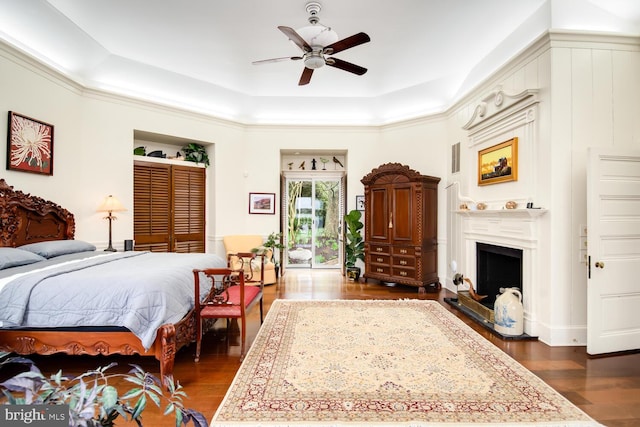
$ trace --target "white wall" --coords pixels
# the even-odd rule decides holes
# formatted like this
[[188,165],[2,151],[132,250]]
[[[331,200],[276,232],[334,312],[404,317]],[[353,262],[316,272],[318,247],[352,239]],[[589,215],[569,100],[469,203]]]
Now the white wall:
[[[448,125],[448,146],[461,141],[461,173],[451,174],[448,167],[447,183],[460,182],[461,192],[475,200],[497,205],[504,203],[505,198],[521,201],[531,198],[535,204],[548,209],[549,213],[543,217],[539,256],[541,271],[536,288],[537,296],[541,301],[532,315],[537,323],[536,332],[542,341],[554,345],[586,344],[586,267],[582,260],[586,252],[580,226],[586,223],[586,170],[587,148],[593,146],[632,148],[640,145],[640,38],[606,36],[601,34],[557,33],[552,32],[542,37],[469,95],[451,112]],[[497,86],[512,94],[527,89],[538,89],[537,137],[520,145],[518,183],[511,182],[482,187],[476,185],[477,151],[499,141],[491,140],[473,147],[470,134],[461,130],[482,98]],[[462,260],[461,250],[453,250],[451,256]],[[449,215],[449,221],[456,223],[456,215]],[[450,242],[452,246],[460,247],[460,242]],[[451,271],[447,271],[450,285]],[[504,134],[505,139],[515,135]]]
[[[280,166],[281,150],[332,150],[346,152],[348,168],[347,175],[348,209],[355,208],[355,195],[364,193],[360,178],[379,164],[389,162],[402,162],[424,173],[440,176],[444,170],[438,149],[444,140],[444,132],[430,130],[444,127],[441,120],[417,126],[390,128],[384,137],[378,127],[253,126],[247,127],[196,114],[84,89],[5,46],[0,57],[0,74],[6,77],[0,81],[0,91],[7,96],[0,97],[0,110],[11,110],[54,124],[54,176],[45,176],[7,170],[1,175],[15,188],[54,201],[73,212],[76,217],[76,237],[106,248],[107,224],[95,210],[106,195],[114,194],[129,210],[118,214],[113,227],[114,246],[119,249],[133,234],[133,162],[134,130],[178,137],[207,143],[213,166],[208,168],[207,235],[209,251],[222,254],[221,237],[227,234],[254,233],[266,235],[279,228],[279,204],[274,215],[248,215],[248,192],[273,192],[280,196]],[[6,163],[6,151],[1,151],[0,162]],[[422,156],[415,154],[424,152],[427,142],[430,154]],[[5,121],[0,131],[7,132]]]
[[[114,225],[114,243],[117,248],[132,235],[133,182],[132,177],[133,131],[138,130],[208,142],[213,165],[208,169],[208,209],[207,228],[209,251],[221,253],[220,236],[232,233],[257,233],[265,235],[278,228],[278,215],[248,215],[248,192],[279,192],[280,150],[342,150],[348,154],[348,209],[355,207],[354,195],[364,194],[360,178],[382,163],[399,162],[428,175],[441,177],[438,224],[440,249],[439,274],[444,284],[450,276],[445,255],[450,248],[455,257],[459,242],[448,240],[445,230],[448,218],[445,186],[459,181],[462,193],[489,203],[503,203],[505,199],[532,200],[550,211],[543,222],[540,258],[546,269],[540,273],[539,296],[549,304],[542,304],[535,314],[542,340],[553,345],[584,344],[586,335],[585,270],[579,262],[580,246],[579,225],[586,223],[586,147],[591,146],[639,147],[640,139],[640,41],[636,38],[551,34],[542,37],[443,115],[382,127],[347,127],[245,126],[179,110],[86,90],[0,43],[0,111],[14,111],[55,125],[53,177],[6,170],[0,175],[17,189],[57,202],[77,215],[77,237],[106,247],[107,225],[95,209],[106,195],[115,194],[128,208]],[[480,98],[499,85],[511,94],[526,89],[538,89],[539,105],[536,138],[522,142],[518,182],[479,188],[476,184],[477,151],[494,141],[469,146],[469,133],[463,130]],[[461,173],[450,173],[450,146],[461,141]],[[0,134],[7,135],[7,121],[0,121]],[[0,162],[6,164],[6,150],[0,150]]]
[[[222,221],[221,230],[228,230],[237,217],[233,212],[242,201],[246,213],[246,197],[240,195],[228,183],[240,173],[233,161],[238,152],[235,148],[244,143],[244,128],[238,125],[195,114],[91,91],[87,91],[4,46],[5,50],[0,50],[0,88],[0,110],[18,112],[54,125],[54,174],[49,176],[4,170],[1,176],[16,189],[54,201],[73,212],[76,217],[76,237],[106,248],[107,224],[95,210],[106,195],[112,194],[120,199],[128,211],[119,213],[113,227],[113,239],[115,248],[121,248],[124,240],[133,237],[133,164],[134,130],[177,136],[210,143],[211,156],[216,164],[207,171],[209,189],[207,226],[208,236],[215,235],[217,217]],[[6,136],[8,122],[1,120],[0,132]],[[0,150],[0,162],[6,165],[6,150]]]
[[553,217],[551,232],[554,237],[554,255],[550,260],[551,269],[554,273],[553,281],[568,284],[558,291],[555,287],[550,290],[550,307],[549,328],[553,333],[552,340],[559,342],[585,342],[587,278],[586,266],[581,261],[586,253],[583,246],[586,239],[580,235],[581,226],[587,223],[586,185],[587,171],[587,147],[637,148],[640,144],[640,37],[620,38],[596,37],[586,41],[578,37],[573,38],[568,35],[558,34],[551,56],[551,98],[550,147],[546,154],[564,159],[559,166],[556,161],[550,172],[550,183],[548,189],[557,215]]

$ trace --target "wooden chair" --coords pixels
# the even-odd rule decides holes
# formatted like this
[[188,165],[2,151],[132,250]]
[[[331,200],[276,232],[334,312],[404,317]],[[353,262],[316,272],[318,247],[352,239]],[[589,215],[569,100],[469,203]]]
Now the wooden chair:
[[[193,269],[195,282],[194,293],[197,340],[195,362],[199,361],[201,348],[203,319],[210,319],[227,318],[227,332],[229,331],[230,319],[240,319],[241,325],[241,351],[240,360],[243,360],[245,353],[246,329],[246,315],[257,302],[260,306],[260,322],[263,323],[263,284],[245,286],[245,276],[244,271],[227,268],[211,268],[209,269]],[[212,287],[205,297],[201,299],[200,292],[202,280],[208,280]]]
[[262,286],[265,284],[265,265],[266,261],[264,252],[236,252],[227,254],[227,267],[236,271],[243,270],[245,283],[254,284],[258,284]]
[[[222,238],[227,256],[242,253],[249,253],[258,251],[258,253],[265,256],[260,261],[263,276],[263,281],[265,285],[275,284],[277,282],[276,265],[274,261],[272,248],[263,248],[263,239],[261,235],[227,235]],[[240,268],[234,263],[227,265],[233,268]],[[253,271],[257,274],[259,265],[255,265]],[[247,269],[246,263],[244,268]]]

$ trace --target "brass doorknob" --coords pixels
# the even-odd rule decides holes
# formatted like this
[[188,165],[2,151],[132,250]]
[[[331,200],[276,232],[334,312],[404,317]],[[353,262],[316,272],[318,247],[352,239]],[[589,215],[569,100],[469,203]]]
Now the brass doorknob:
[[604,262],[601,262],[599,261],[595,263],[595,267],[598,268],[599,268],[603,269],[604,267]]

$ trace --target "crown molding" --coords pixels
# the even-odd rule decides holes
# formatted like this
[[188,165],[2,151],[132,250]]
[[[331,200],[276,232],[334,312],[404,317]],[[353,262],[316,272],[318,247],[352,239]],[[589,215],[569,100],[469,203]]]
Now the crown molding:
[[513,94],[509,94],[503,91],[501,87],[499,86],[484,96],[476,106],[472,115],[468,122],[463,127],[462,129],[470,131],[482,124],[484,122],[504,111],[508,111],[515,106],[522,103],[527,106],[533,103],[537,102],[538,89],[527,89],[519,93]]

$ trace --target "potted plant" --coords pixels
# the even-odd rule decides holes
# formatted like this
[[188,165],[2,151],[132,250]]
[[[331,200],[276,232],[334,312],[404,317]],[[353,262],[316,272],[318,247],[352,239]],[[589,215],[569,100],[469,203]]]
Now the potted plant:
[[[0,351],[0,369],[5,368],[17,373],[0,383],[0,405],[69,405],[69,425],[80,426],[99,426],[110,427],[115,425],[115,420],[120,416],[126,421],[135,421],[138,426],[142,426],[142,413],[149,401],[160,407],[163,400],[166,404],[164,415],[174,415],[176,426],[191,424],[196,427],[205,427],[209,424],[200,412],[185,408],[182,401],[187,395],[179,384],[175,384],[171,378],[167,378],[168,390],[164,390],[158,378],[144,371],[141,367],[132,364],[132,370],[127,373],[111,373],[107,372],[115,363],[89,371],[73,378],[63,376],[61,371],[46,378],[30,359],[19,356],[15,357]],[[123,393],[108,382],[121,379],[133,385]]]
[[[280,264],[279,263],[279,259],[275,254],[281,254],[282,249],[284,249],[284,245],[282,243],[282,233],[272,232],[260,248],[253,248],[251,252],[256,252],[267,249],[271,250],[273,254],[273,261],[275,265],[276,277],[278,277]],[[276,253],[276,248],[278,250]]]
[[204,146],[194,143],[190,143],[182,149],[185,155],[185,160],[197,163],[202,163],[206,166],[210,165],[209,157]]
[[364,261],[365,257],[364,250],[364,241],[361,230],[364,226],[361,220],[362,213],[357,210],[351,210],[344,218],[346,225],[345,265],[347,278],[354,281],[359,279],[360,273],[360,267],[356,266],[356,261],[359,260]]

